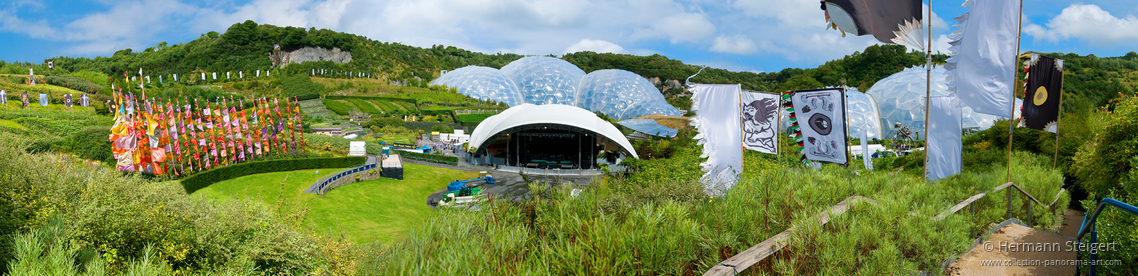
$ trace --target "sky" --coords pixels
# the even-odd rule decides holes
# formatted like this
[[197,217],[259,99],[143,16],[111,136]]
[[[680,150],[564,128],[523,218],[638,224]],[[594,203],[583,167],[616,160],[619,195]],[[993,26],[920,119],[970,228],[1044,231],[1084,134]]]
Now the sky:
[[[786,68],[811,68],[879,43],[870,36],[845,36],[828,28],[818,0],[381,0],[10,0],[0,5],[0,60],[39,62],[58,56],[109,56],[125,47],[138,51],[165,41],[170,44],[186,43],[210,31],[224,32],[230,25],[250,20],[263,24],[334,30],[365,36],[373,40],[425,47],[447,45],[485,53],[513,53],[529,55],[561,54],[585,50],[640,55],[659,54],[688,63],[737,71],[776,72]],[[1024,6],[1021,51],[1055,52],[1117,56],[1138,50],[1138,0],[1088,0],[1084,1],[1030,0]],[[933,50],[947,53],[947,35],[954,29],[954,18],[967,12],[962,0],[932,2]]]

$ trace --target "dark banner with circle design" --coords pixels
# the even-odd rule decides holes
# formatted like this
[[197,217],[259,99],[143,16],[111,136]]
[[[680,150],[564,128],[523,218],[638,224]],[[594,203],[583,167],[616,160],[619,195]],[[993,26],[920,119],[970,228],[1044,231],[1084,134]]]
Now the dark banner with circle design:
[[1024,120],[1024,126],[1042,130],[1047,130],[1056,125],[1058,118],[1063,76],[1062,77],[1063,60],[1050,58],[1037,55],[1033,55],[1027,69],[1025,97],[1022,113]]

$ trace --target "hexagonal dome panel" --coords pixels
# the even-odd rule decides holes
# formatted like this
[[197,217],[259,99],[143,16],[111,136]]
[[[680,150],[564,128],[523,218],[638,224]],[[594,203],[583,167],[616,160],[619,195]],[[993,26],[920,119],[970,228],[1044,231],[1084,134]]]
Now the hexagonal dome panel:
[[624,120],[652,114],[660,114],[670,116],[677,116],[682,115],[678,109],[669,105],[659,90],[646,79],[632,72],[616,69],[599,70],[586,74],[581,81],[576,101],[576,106],[596,112],[599,111],[619,120]]
[[457,88],[459,93],[477,99],[495,101],[505,103],[510,106],[515,106],[522,103],[522,97],[513,81],[499,70],[490,67],[474,66],[467,66],[449,72],[430,82],[431,85],[444,85],[448,87]]
[[[892,138],[896,133],[895,123],[899,123],[904,126],[908,126],[911,131],[924,135],[924,120],[926,81],[926,73],[923,68],[913,67],[892,75],[875,83],[866,93],[876,100],[881,116],[881,124],[885,138]],[[987,129],[992,126],[997,117],[990,115],[973,112],[970,107],[962,107],[962,127],[969,128]],[[935,67],[932,72],[931,96],[948,96],[947,86],[945,81],[946,71],[943,67]],[[1018,117],[1022,100],[1016,99],[1015,117]]]
[[860,138],[862,133],[867,133],[867,138],[871,139],[876,138],[880,139],[884,138],[881,126],[881,117],[876,103],[874,99],[866,94],[856,90],[856,88],[847,88],[847,113],[849,117],[848,121],[850,137]]
[[576,105],[576,96],[581,79],[585,75],[584,71],[564,60],[548,57],[527,57],[512,62],[501,68],[501,72],[513,80],[521,94],[523,102],[539,105],[546,104],[555,104]]

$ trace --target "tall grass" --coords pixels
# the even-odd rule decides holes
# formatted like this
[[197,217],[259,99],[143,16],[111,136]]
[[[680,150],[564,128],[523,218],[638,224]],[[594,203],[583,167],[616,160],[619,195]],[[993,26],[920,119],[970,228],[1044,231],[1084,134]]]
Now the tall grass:
[[[791,227],[803,229],[793,235],[791,245],[770,260],[751,267],[753,271],[780,274],[905,274],[938,270],[941,261],[965,249],[970,242],[971,221],[967,211],[937,221],[931,218],[966,198],[1004,183],[1003,169],[995,164],[988,170],[966,173],[928,185],[913,174],[871,171],[828,165],[818,171],[790,161],[781,166],[772,158],[751,154],[745,155],[748,169],[740,182],[721,198],[704,197],[698,178],[698,151],[684,146],[672,158],[633,162],[632,167],[639,172],[585,188],[574,196],[570,188],[531,183],[534,200],[522,203],[489,202],[477,211],[443,211],[414,229],[410,238],[387,246],[373,246],[361,261],[360,271],[369,274],[569,274],[592,275],[633,274],[701,274],[713,265]],[[1013,180],[1037,197],[1050,202],[1062,183],[1062,176],[1031,154],[1017,153]],[[809,218],[854,194],[878,200],[879,205],[859,204],[824,227]],[[983,226],[1003,220],[1005,198],[1002,193],[988,197],[978,207],[977,225]],[[1056,214],[1037,206],[1034,221],[1039,225],[1047,224]]]
[[[143,275],[165,275],[166,267],[181,274],[242,272],[254,269],[259,273],[304,273],[334,266],[320,254],[318,248],[324,240],[301,233],[290,221],[295,214],[279,214],[260,204],[244,201],[209,202],[187,196],[175,183],[154,183],[58,155],[28,154],[23,149],[23,139],[6,134],[0,136],[0,195],[0,239],[0,270],[12,269],[12,275],[61,275],[73,271],[92,270],[89,259],[97,258],[107,273],[116,275],[133,272]],[[73,266],[49,265],[44,262],[71,258]],[[54,230],[30,234],[46,226]],[[18,273],[30,269],[44,273]]]

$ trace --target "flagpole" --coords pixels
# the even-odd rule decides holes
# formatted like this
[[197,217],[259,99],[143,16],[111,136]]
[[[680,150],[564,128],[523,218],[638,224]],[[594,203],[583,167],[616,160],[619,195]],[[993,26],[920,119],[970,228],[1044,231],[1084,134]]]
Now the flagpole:
[[781,93],[777,93],[776,99],[777,103],[777,111],[778,113],[775,128],[771,128],[773,132],[774,130],[776,139],[775,139],[774,143],[776,154],[776,160],[781,168],[781,154],[779,141],[780,140],[776,138],[784,134],[778,132],[781,132],[781,118],[783,109]]
[[932,67],[931,46],[931,19],[932,17],[931,12],[932,0],[929,0],[928,16],[925,20],[927,24],[928,42],[926,45],[926,100],[925,104],[926,106],[924,122],[925,124],[924,131],[926,135],[926,141],[924,149],[924,162],[922,176],[923,180],[927,181],[928,161],[928,157],[929,147],[928,143],[929,139],[928,133],[929,129],[929,116],[931,101],[931,71]]
[[[1013,141],[1015,124],[1014,123],[1014,110],[1015,106],[1014,102],[1015,98],[1015,81],[1016,77],[1013,77],[1013,82],[1011,86],[1011,91],[1009,120],[1009,136],[1007,149],[1008,157],[1006,182],[1011,182],[1012,146]],[[1013,60],[1013,76],[1016,76],[1018,72],[1018,66],[1020,47],[1022,32],[1022,14],[1023,0],[1019,0],[1020,3],[1018,13],[1019,20],[1017,26],[1017,38],[1016,51]],[[1010,200],[1011,189],[1009,190],[1009,200]],[[1010,219],[1010,208],[1008,216]]]
[[[1055,143],[1055,147],[1053,161],[1053,168],[1054,170],[1057,164],[1057,159],[1060,139],[1059,134],[1059,129],[1061,121],[1062,113],[1062,106],[1063,102],[1062,99],[1063,91],[1062,86],[1060,86],[1059,99],[1058,115],[1057,116],[1055,136],[1056,135]],[[1062,73],[1062,68],[1060,71],[1061,82],[1064,77]]]

